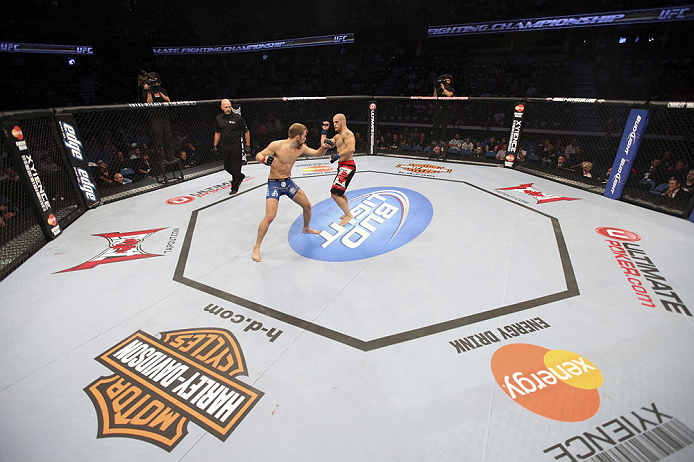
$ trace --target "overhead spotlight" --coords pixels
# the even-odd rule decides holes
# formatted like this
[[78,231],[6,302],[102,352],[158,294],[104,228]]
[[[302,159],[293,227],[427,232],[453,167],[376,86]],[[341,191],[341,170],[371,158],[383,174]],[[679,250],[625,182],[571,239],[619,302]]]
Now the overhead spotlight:
[[263,54],[262,57],[263,60],[267,60],[268,59],[268,55],[267,54]]
[[649,36],[648,40],[649,42],[653,42],[654,41],[654,37],[652,35],[650,36]]
[[72,57],[68,57],[67,61],[68,65],[72,66],[76,64],[76,60]]
[[627,39],[627,37],[625,36],[621,36],[619,39],[619,43],[621,44],[626,43]]
[[640,40],[640,36],[636,36],[635,41],[635,43],[638,43]]

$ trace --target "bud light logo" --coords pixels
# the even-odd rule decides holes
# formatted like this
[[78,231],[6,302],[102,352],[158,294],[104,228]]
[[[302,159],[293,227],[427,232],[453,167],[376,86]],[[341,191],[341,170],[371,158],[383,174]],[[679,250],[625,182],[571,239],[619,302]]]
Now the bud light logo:
[[299,216],[291,226],[288,237],[289,243],[293,250],[302,256],[316,260],[338,262],[352,261],[374,257],[394,250],[410,242],[422,233],[429,225],[433,216],[433,207],[430,201],[420,193],[404,188],[375,187],[346,192],[353,218],[346,226],[339,225],[341,211],[332,198],[327,199],[312,207],[311,227],[320,231],[320,235],[306,234],[302,233],[303,217]]

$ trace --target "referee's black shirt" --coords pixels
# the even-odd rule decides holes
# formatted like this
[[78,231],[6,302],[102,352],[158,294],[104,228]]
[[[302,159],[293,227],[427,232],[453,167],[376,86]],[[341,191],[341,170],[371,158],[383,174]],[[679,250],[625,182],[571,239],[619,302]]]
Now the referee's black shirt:
[[217,115],[215,121],[215,133],[221,133],[220,141],[223,144],[229,145],[235,142],[239,142],[243,135],[248,129],[245,122],[241,116],[233,112],[226,116],[224,113]]

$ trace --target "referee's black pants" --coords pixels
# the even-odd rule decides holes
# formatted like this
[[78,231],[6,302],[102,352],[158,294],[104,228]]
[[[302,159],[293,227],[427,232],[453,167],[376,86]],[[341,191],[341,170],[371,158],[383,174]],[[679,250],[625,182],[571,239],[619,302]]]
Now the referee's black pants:
[[236,142],[229,144],[222,144],[221,149],[221,154],[224,164],[224,168],[232,177],[232,190],[238,189],[242,180],[246,176],[241,173],[242,161],[242,147],[240,142]]

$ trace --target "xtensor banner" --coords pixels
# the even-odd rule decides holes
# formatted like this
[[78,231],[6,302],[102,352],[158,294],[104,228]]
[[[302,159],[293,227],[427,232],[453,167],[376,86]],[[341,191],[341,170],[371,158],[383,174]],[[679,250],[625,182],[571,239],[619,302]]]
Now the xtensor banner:
[[299,216],[291,226],[288,237],[289,243],[294,251],[305,257],[317,260],[339,262],[352,261],[374,257],[394,250],[410,242],[422,233],[429,225],[433,216],[433,206],[427,198],[418,192],[404,188],[390,187],[374,187],[352,191],[347,193],[353,219],[345,226],[339,225],[341,212],[332,198],[323,201],[313,207],[311,227],[320,231],[320,235],[302,234],[303,217]]

